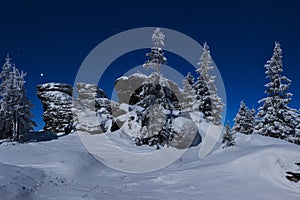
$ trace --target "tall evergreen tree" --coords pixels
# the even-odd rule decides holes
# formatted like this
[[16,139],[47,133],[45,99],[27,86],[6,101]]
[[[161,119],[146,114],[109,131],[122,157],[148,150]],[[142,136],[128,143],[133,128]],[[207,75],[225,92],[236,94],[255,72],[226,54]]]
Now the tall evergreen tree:
[[193,111],[194,105],[196,100],[195,95],[195,91],[193,87],[193,78],[189,72],[183,81],[183,99],[181,103],[181,110],[186,111]]
[[130,104],[136,105],[140,106],[144,108],[143,113],[141,117],[141,124],[140,137],[136,139],[136,144],[141,145],[141,144],[156,145],[161,144],[159,145],[167,144],[171,138],[173,131],[173,127],[172,122],[174,117],[173,115],[173,111],[179,109],[180,107],[178,100],[176,96],[171,90],[169,85],[165,79],[160,72],[160,66],[167,63],[167,58],[164,57],[164,53],[161,46],[164,46],[165,35],[161,32],[160,28],[156,28],[152,36],[152,40],[154,45],[155,46],[151,48],[151,52],[146,54],[149,58],[142,67],[149,68],[157,68],[157,72],[152,73],[144,82],[140,88],[136,90],[134,96],[136,97],[134,101],[130,101]]
[[260,107],[259,107],[257,116],[258,122],[255,128],[257,133],[260,134],[272,137],[286,139],[286,140],[296,134],[297,118],[297,111],[289,107],[288,105],[291,100],[292,94],[287,91],[290,85],[291,80],[286,77],[282,75],[283,70],[282,61],[282,52],[280,44],[277,42],[275,42],[274,52],[271,58],[265,65],[266,71],[265,73],[270,82],[265,85],[268,88],[264,91],[268,96],[258,102],[264,104]]
[[157,68],[157,71],[160,75],[160,66],[161,64],[165,64],[167,63],[167,59],[164,55],[163,48],[162,50],[161,46],[164,46],[164,42],[165,36],[161,31],[160,28],[156,28],[152,36],[152,40],[154,44],[154,47],[152,47],[150,53],[148,53],[145,55],[149,57],[149,61],[148,59],[143,66],[146,68]]
[[245,101],[241,101],[239,110],[234,119],[234,124],[232,130],[234,133],[238,132],[246,134],[252,134],[254,129],[254,119],[255,111],[253,108],[252,110],[248,109],[244,102]]
[[20,139],[19,138],[20,134],[32,130],[35,124],[31,119],[32,115],[30,110],[33,106],[29,100],[26,96],[25,86],[24,88],[25,81],[24,79],[26,75],[23,71],[20,72],[15,66],[15,65],[11,63],[11,59],[7,55],[6,61],[3,66],[2,71],[0,74],[0,78],[1,82],[0,87],[0,93],[1,117],[3,121],[0,128],[2,131],[2,137],[12,137],[16,140]]
[[207,117],[211,116],[211,102],[210,93],[208,87],[206,83],[201,75],[199,75],[194,85],[195,95],[196,103],[195,101],[194,109],[195,111],[199,111],[203,113],[205,117]]
[[219,125],[222,117],[221,113],[222,115],[224,105],[221,98],[218,96],[216,87],[214,81],[215,83],[215,76],[210,75],[208,72],[214,68],[213,65],[212,59],[210,53],[209,47],[206,42],[204,45],[203,52],[200,58],[200,62],[198,63],[199,67],[196,71],[199,75],[199,76],[196,83],[195,83],[194,87],[196,91],[196,96],[197,100],[196,104],[199,109],[199,111],[203,112],[206,118],[212,122],[217,125]]
[[11,106],[7,106],[8,103],[10,99],[10,95],[8,91],[10,91],[10,90],[9,86],[12,85],[11,78],[10,79],[13,66],[9,57],[9,55],[7,55],[6,61],[3,66],[0,75],[1,84],[0,85],[0,119],[1,117],[0,126],[0,132],[1,136],[0,138],[4,138],[11,137],[12,135],[12,122],[13,120],[10,111]]

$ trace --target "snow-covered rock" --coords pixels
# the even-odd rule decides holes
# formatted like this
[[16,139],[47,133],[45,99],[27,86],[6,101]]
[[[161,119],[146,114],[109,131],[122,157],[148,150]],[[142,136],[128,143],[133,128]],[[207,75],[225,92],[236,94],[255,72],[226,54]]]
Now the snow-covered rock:
[[85,109],[96,110],[100,109],[101,107],[101,106],[96,100],[96,99],[103,98],[107,99],[107,96],[102,89],[100,89],[97,85],[93,84],[81,83],[76,83],[77,91],[78,96],[77,101],[85,107]]
[[[133,105],[145,99],[145,95],[151,96],[150,100],[162,105],[162,99],[166,97],[166,96],[171,99],[171,102],[176,106],[174,107],[179,108],[179,102],[183,101],[182,95],[183,95],[180,89],[177,84],[170,80],[163,77],[157,73],[153,73],[149,76],[140,73],[136,73],[129,76],[123,76],[118,79],[115,83],[115,87],[120,103],[125,103]],[[168,94],[162,94],[163,88],[165,93],[170,93],[168,97]],[[143,86],[148,86],[146,92]],[[141,105],[143,108],[149,105]]]
[[[161,74],[155,72],[148,76],[140,73],[136,73],[129,76],[125,76],[121,77],[115,82],[115,86],[120,103],[132,105],[131,110],[128,114],[127,120],[122,128],[129,135],[136,137],[136,145],[158,145],[164,146],[164,145],[169,143],[173,136],[172,123],[173,120],[179,116],[174,113],[179,113],[181,109],[180,106],[183,99],[183,94],[180,88],[172,81],[162,76]],[[185,145],[181,144],[173,144],[176,146]]]
[[44,130],[47,131],[56,133],[60,132],[64,132],[65,127],[71,123],[73,119],[72,110],[72,95],[73,89],[71,85],[59,83],[45,83],[47,84],[38,85],[37,88],[38,92],[37,93],[38,98],[41,99],[44,111],[43,117],[45,124]]
[[78,130],[87,132],[91,134],[96,134],[103,133],[109,131],[119,129],[121,125],[117,125],[115,118],[125,113],[119,107],[118,103],[108,99],[104,91],[94,84],[81,83],[77,83],[77,97],[76,101],[74,100],[73,112],[74,114],[74,120],[76,124],[76,129]]
[[[190,119],[185,118],[181,117],[177,117],[179,118],[174,119],[173,125],[174,123],[174,130],[176,133],[170,144],[170,146],[180,149],[185,149],[193,145],[194,146],[198,145],[201,141],[201,137],[198,131],[198,128],[195,123]],[[198,141],[196,141],[195,142],[196,137]]]

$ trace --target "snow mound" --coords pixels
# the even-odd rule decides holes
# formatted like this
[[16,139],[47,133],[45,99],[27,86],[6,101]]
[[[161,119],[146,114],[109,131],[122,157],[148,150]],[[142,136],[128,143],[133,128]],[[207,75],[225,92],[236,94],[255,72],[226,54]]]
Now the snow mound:
[[[300,172],[299,167],[293,163],[300,162],[300,147],[296,145],[277,139],[254,135],[237,134],[237,146],[225,149],[221,148],[220,141],[208,156],[202,159],[198,157],[199,150],[203,144],[190,148],[172,164],[158,171],[138,174],[119,171],[107,167],[93,157],[82,144],[77,134],[73,133],[54,140],[37,143],[26,143],[22,144],[5,142],[0,146],[0,187],[1,199],[60,199],[64,200],[79,199],[107,199],[126,200],[139,199],[143,200],[150,199],[165,199],[178,200],[185,199],[194,200],[202,199],[206,200],[233,199],[251,200],[256,199],[272,200],[277,199],[300,200],[300,184],[291,182],[285,178],[287,171]],[[133,152],[147,152],[156,150],[147,146],[137,148],[120,130],[112,133],[99,134],[90,136],[99,140],[106,137],[119,148]],[[199,124],[201,134],[205,140],[206,121]]]
[[23,167],[19,167],[0,163],[0,189],[1,199],[9,200],[26,199],[32,199],[37,198],[35,194],[38,190],[39,184],[40,186],[40,181],[45,177],[44,173],[40,170],[34,169],[35,168]]

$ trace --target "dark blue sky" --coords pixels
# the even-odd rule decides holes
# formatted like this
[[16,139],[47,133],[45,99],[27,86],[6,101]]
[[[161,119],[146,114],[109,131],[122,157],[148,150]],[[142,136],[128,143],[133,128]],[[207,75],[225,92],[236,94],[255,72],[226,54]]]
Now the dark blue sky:
[[[179,31],[191,37],[201,43],[207,41],[211,49],[212,56],[220,71],[226,88],[228,108],[227,119],[232,120],[239,106],[240,99],[244,99],[249,107],[258,107],[257,101],[264,96],[264,85],[266,81],[264,73],[264,64],[271,56],[275,41],[281,42],[284,55],[284,74],[293,81],[290,92],[295,93],[291,106],[295,108],[300,108],[300,98],[299,61],[300,51],[298,47],[300,43],[300,1],[292,0],[279,1],[275,0],[261,1],[257,0],[239,1],[215,1],[211,0],[203,1],[143,1],[139,0],[131,1],[63,1],[55,0],[31,1],[1,0],[0,5],[0,18],[1,22],[0,37],[0,60],[4,61],[6,53],[10,53],[17,67],[27,72],[27,88],[28,94],[35,106],[34,111],[35,119],[39,125],[38,129],[42,128],[42,110],[40,102],[36,97],[36,84],[54,81],[73,84],[77,71],[87,54],[102,41],[113,35],[126,30],[139,27],[165,27]],[[136,59],[132,56],[125,60],[122,66],[111,66],[118,67],[130,66],[145,61],[144,54],[136,53]],[[119,75],[117,73],[111,73],[112,80]],[[112,87],[110,85],[102,85],[104,89]],[[43,73],[43,78],[39,75]]]

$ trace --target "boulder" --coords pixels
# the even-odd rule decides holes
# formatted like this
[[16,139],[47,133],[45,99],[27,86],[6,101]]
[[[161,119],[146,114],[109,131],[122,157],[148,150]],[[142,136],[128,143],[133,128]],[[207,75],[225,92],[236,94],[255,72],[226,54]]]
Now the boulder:
[[74,102],[73,112],[77,130],[83,131],[87,132],[91,134],[98,134],[103,133],[107,131],[112,131],[111,128],[114,130],[118,129],[114,120],[114,117],[125,113],[119,108],[119,104],[113,101],[108,99],[104,91],[94,84],[81,83],[77,83],[77,98]]
[[197,146],[202,140],[202,139],[198,131],[198,128],[194,122],[190,119],[179,117],[175,119],[174,120],[174,132],[175,130],[176,134],[174,134],[174,137],[170,143],[170,146],[180,149],[185,149],[192,146]]
[[[151,101],[153,100],[154,102],[162,105],[161,101],[166,98],[166,95],[170,94],[168,97],[175,107],[179,109],[179,102],[183,102],[183,94],[177,85],[177,84],[170,80],[163,77],[157,73],[153,73],[149,76],[140,73],[136,73],[129,76],[123,76],[116,80],[115,85],[114,85],[119,99],[119,103],[124,103],[134,105],[139,102],[145,100],[145,94]],[[147,88],[146,95],[143,88],[146,84]],[[140,105],[143,107],[147,107],[150,105]],[[166,94],[161,93],[163,88]]]

